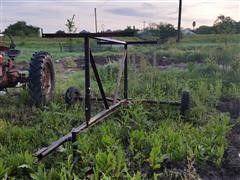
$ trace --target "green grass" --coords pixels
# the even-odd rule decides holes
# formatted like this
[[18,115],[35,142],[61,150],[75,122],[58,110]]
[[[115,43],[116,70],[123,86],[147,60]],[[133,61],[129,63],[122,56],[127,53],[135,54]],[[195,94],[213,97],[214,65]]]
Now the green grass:
[[[147,54],[156,50],[160,53],[169,53],[171,57],[181,57],[185,54],[192,57],[188,57],[189,62],[187,69],[182,70],[176,69],[161,71],[156,67],[151,67],[143,63],[138,69],[130,66],[129,77],[129,95],[136,99],[132,104],[123,107],[116,113],[108,118],[102,123],[79,135],[77,142],[80,160],[75,168],[72,164],[72,148],[69,142],[38,164],[34,164],[35,158],[31,157],[33,152],[66,134],[84,121],[84,107],[82,102],[70,108],[63,103],[64,93],[69,86],[77,86],[84,95],[84,72],[80,71],[69,75],[61,73],[57,74],[56,94],[54,101],[48,106],[38,108],[30,105],[27,91],[23,90],[13,97],[15,90],[10,90],[9,94],[0,98],[0,178],[31,179],[83,179],[87,176],[92,179],[106,178],[117,179],[152,179],[157,177],[165,179],[171,177],[185,178],[186,174],[179,172],[172,172],[164,166],[164,161],[181,162],[186,168],[192,166],[205,169],[208,165],[220,167],[224,159],[224,153],[228,145],[226,135],[231,128],[229,114],[219,113],[215,107],[222,97],[240,98],[240,88],[239,69],[234,69],[238,61],[238,53],[232,45],[224,48],[224,53],[215,49],[211,45],[207,48],[205,43],[202,48],[194,49],[192,44],[195,40],[199,46],[207,40],[207,36],[184,38],[182,44],[167,44],[162,47],[137,47],[136,50],[130,48],[130,53],[137,52]],[[187,113],[185,118],[181,118],[178,107],[141,105],[139,99],[144,98],[160,100],[179,100],[181,91],[185,89],[191,91],[191,110]],[[57,57],[69,55],[65,53],[59,53],[56,43],[60,41],[56,39],[51,40],[45,39],[17,39],[17,42],[26,42],[19,47],[27,53],[35,49],[48,48],[51,53]],[[118,71],[118,62],[99,67],[99,72],[108,96],[112,95],[114,91],[114,85]],[[196,58],[203,54],[205,59],[204,64],[194,64],[191,60]],[[99,95],[96,81],[92,77],[92,95]],[[93,104],[93,116],[103,108],[103,104]],[[222,68],[220,59],[229,59],[228,63],[223,64],[228,68]],[[109,55],[111,50],[106,53],[99,50],[99,54]],[[203,38],[201,41],[195,38]],[[214,41],[211,37],[209,41]],[[210,50],[205,52],[206,48]],[[92,173],[88,174],[91,169]],[[197,52],[201,55],[195,54]]]
[[[188,36],[183,38],[180,44],[176,44],[174,39],[170,39],[168,43],[163,45],[153,46],[150,45],[130,47],[131,54],[141,55],[141,56],[145,55],[146,57],[151,56],[155,53],[159,56],[165,56],[174,59],[178,60],[191,61],[195,61],[204,60],[212,49],[221,48],[225,46],[224,42],[224,38],[220,35],[196,35],[192,36]],[[64,57],[75,57],[83,56],[83,40],[81,39],[72,39],[73,46],[77,48],[82,52],[69,52],[65,51],[61,52],[59,44],[63,46],[69,46],[69,39],[53,38],[49,39],[45,38],[30,38],[26,37],[24,38],[18,37],[14,37],[17,46],[17,50],[18,49],[22,51],[21,57],[20,55],[17,62],[29,62],[30,59],[33,53],[41,50],[50,52],[54,60],[60,59]],[[94,40],[91,41],[91,46],[96,55],[105,56],[105,57],[113,55],[121,55],[121,48],[102,47],[98,46]],[[239,51],[240,35],[228,35],[229,42],[228,46],[233,47]],[[130,38],[130,40],[139,40],[136,38]],[[126,40],[125,38],[119,38],[117,39]]]

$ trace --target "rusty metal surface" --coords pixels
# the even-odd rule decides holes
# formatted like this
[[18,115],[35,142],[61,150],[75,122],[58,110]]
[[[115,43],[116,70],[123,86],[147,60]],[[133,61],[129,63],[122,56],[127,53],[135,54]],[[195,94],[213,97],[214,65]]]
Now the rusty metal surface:
[[21,74],[18,69],[15,68],[14,64],[14,60],[11,59],[7,61],[9,62],[5,62],[1,65],[0,66],[1,73],[0,74],[0,89],[8,88],[13,87],[14,87],[19,83],[17,82],[23,83],[27,82],[28,79],[25,76],[25,74]]
[[7,37],[10,41],[10,44],[6,45],[5,45],[4,41],[0,46],[0,53],[1,57],[0,68],[0,87],[1,91],[3,89],[14,87],[19,83],[23,83],[27,82],[28,78],[25,77],[25,74],[21,73],[20,73],[19,69],[15,68],[15,57],[16,57],[21,54],[20,50],[16,50],[15,47],[16,46],[12,38],[9,34],[5,33],[0,33]]
[[10,49],[9,47],[4,46],[0,45],[0,51],[6,51]]
[[46,97],[47,98],[49,97],[51,89],[51,83],[52,85],[51,79],[51,75],[50,68],[48,64],[46,64],[43,69],[43,76],[42,81],[43,79],[42,87],[44,94]]

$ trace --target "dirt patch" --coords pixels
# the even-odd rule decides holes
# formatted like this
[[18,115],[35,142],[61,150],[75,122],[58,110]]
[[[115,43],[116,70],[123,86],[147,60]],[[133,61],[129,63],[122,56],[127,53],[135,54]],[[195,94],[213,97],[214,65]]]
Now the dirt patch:
[[162,70],[168,70],[174,68],[181,70],[183,70],[187,69],[188,65],[187,63],[179,63],[177,64],[163,65],[158,66],[159,69]]
[[[118,61],[123,57],[119,55],[112,55],[110,56],[94,56],[95,63],[99,65],[102,65],[114,62],[114,61]],[[79,57],[81,58],[75,59],[75,61],[76,63],[79,68],[84,68],[84,61],[85,63],[84,57]]]
[[[133,67],[140,68],[141,66],[150,65],[158,67],[161,70],[168,70],[174,68],[185,70],[188,66],[187,62],[186,60],[178,59],[174,59],[163,56],[141,56],[133,54],[129,56],[129,62]],[[62,73],[67,74],[78,71],[78,70],[83,69],[84,69],[84,57],[73,58],[71,57],[64,57],[64,58],[56,60],[55,63],[55,68],[57,73]],[[95,63],[99,65],[103,65],[121,60],[123,57],[123,55],[112,55],[108,56],[94,56]],[[16,62],[15,67],[21,71],[28,71],[29,67],[29,63],[22,63]],[[201,63],[201,61],[197,61],[194,63]]]
[[228,134],[227,137],[229,144],[229,146],[224,155],[224,160],[221,168],[217,168],[213,166],[206,167],[203,169],[198,170],[200,175],[201,175],[202,179],[211,180],[231,180],[233,179],[240,180],[240,124],[235,122],[240,116],[240,99],[234,98],[221,98],[220,101],[216,107],[218,111],[223,112],[229,112],[231,117],[231,123],[234,124],[234,125],[231,130]]
[[231,116],[231,118],[235,119],[239,117],[240,115],[240,99],[230,98],[221,98],[219,103],[216,108],[218,108],[216,109],[222,112],[229,112]]
[[[129,64],[136,68],[140,68],[141,66],[150,65],[158,67],[161,70],[166,70],[174,68],[185,70],[188,66],[188,64],[186,61],[182,60],[178,60],[165,57],[145,57],[134,55],[129,55]],[[84,61],[85,63],[84,57],[74,58],[69,58],[68,57],[57,60],[56,63],[58,67],[60,66],[62,67],[58,68],[61,72],[65,72],[67,73],[76,71],[80,69],[84,69]],[[123,57],[120,55],[114,55],[110,56],[94,56],[95,63],[99,65],[103,65],[121,60]],[[195,62],[199,64],[202,62]],[[148,59],[147,61],[144,59]]]
[[[229,145],[227,149],[224,154],[224,159],[221,167],[217,167],[212,164],[208,164],[207,166],[203,167],[195,167],[197,170],[197,174],[202,178],[200,179],[209,180],[240,180],[240,124],[236,122],[238,121],[237,120],[240,116],[240,99],[232,98],[221,98],[219,103],[216,108],[220,111],[223,112],[229,112],[231,117],[231,122],[233,125],[232,129],[230,131],[226,136],[228,140]],[[164,167],[170,170],[177,170],[181,174],[187,173],[186,172],[186,164],[187,163],[183,162],[177,164],[170,161],[171,162],[165,163],[163,165]]]
[[225,154],[225,161],[224,166],[227,171],[232,174],[237,175],[239,175],[238,176],[240,180],[240,124],[238,124],[233,127],[228,136],[229,142],[229,147]]
[[199,172],[203,180],[230,180],[234,179],[239,180],[240,178],[240,124],[236,124],[231,130],[228,135],[229,142],[229,146],[224,155],[224,160],[223,164],[221,168],[211,167],[205,168],[200,170]]

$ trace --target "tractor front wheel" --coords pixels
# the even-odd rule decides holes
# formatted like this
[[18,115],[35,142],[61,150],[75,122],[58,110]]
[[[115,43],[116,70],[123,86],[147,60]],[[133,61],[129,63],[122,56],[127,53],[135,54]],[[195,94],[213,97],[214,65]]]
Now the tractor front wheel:
[[75,87],[69,87],[66,92],[65,95],[65,103],[69,105],[69,106],[72,105],[76,104],[78,102],[80,98],[80,91]]
[[35,105],[45,105],[49,103],[52,99],[54,94],[55,84],[55,78],[54,67],[51,58],[50,54],[47,52],[38,52],[34,53],[31,59],[29,71],[28,84],[30,95],[32,100]]

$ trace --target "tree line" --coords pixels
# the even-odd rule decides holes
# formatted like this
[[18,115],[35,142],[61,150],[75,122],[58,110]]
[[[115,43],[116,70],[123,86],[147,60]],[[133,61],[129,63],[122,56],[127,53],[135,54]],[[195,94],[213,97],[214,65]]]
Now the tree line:
[[40,29],[41,28],[37,27],[30,25],[26,25],[28,24],[24,21],[19,21],[15,23],[8,26],[4,31],[4,32],[13,36],[37,36],[39,35],[39,31]]
[[240,32],[240,21],[238,21],[238,22],[234,20],[231,17],[227,16],[222,15],[218,16],[213,25],[214,26],[205,26],[205,25],[198,27],[196,30],[192,31],[198,34],[229,34],[234,33],[239,34]]
[[[198,34],[225,34],[240,33],[240,21],[237,22],[230,17],[228,16],[221,15],[217,17],[217,18],[214,22],[213,26],[201,26],[194,30],[191,31]],[[170,37],[175,37],[176,35],[176,31],[177,31],[173,25],[168,23],[150,23],[148,27],[143,30],[143,35],[148,36],[159,37],[160,40],[164,41]],[[36,26],[29,25],[24,21],[19,21],[14,24],[9,25],[4,31],[6,33],[10,34],[14,36],[38,36],[40,27],[34,27]],[[67,26],[68,32],[73,33],[71,32],[76,32],[77,29],[75,28],[74,15],[71,19],[67,19],[67,24],[64,24]],[[139,29],[135,29],[135,27],[128,26],[122,31],[126,31],[141,32]],[[65,33],[65,31],[61,30],[59,30],[55,33]],[[82,30],[80,33],[83,32]]]

